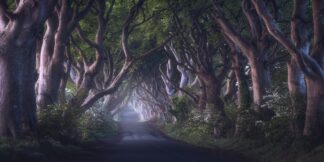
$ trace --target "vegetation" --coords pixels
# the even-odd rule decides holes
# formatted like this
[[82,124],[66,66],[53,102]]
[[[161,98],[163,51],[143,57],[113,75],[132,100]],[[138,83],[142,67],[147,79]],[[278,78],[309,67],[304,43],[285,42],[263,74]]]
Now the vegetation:
[[[202,147],[205,147],[215,149],[221,149],[227,151],[232,151],[239,152],[246,156],[266,162],[292,162],[315,161],[321,161],[324,156],[324,145],[318,142],[314,143],[317,140],[309,139],[294,139],[290,131],[290,124],[293,119],[289,118],[289,110],[276,109],[276,113],[281,114],[266,122],[260,120],[253,123],[253,115],[246,112],[243,116],[246,120],[242,124],[245,136],[237,137],[233,136],[234,127],[230,128],[229,132],[225,137],[219,138],[214,138],[212,130],[212,125],[200,120],[196,117],[195,112],[190,113],[191,118],[189,118],[185,121],[179,122],[175,124],[173,123],[167,123],[159,121],[154,121],[152,124],[169,137],[192,144]],[[235,111],[236,108],[231,106],[226,106],[225,108],[227,115],[231,116],[231,123],[235,123],[235,117],[239,112]],[[286,101],[270,101],[272,104],[287,107],[290,105],[281,105],[287,103]]]

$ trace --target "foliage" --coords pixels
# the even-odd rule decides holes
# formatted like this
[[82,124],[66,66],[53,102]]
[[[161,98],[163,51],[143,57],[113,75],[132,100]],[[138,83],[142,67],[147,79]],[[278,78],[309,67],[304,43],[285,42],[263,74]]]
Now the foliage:
[[235,123],[237,118],[238,109],[235,104],[226,104],[224,108],[224,112],[225,111],[227,117],[229,118],[230,122]]
[[289,140],[290,136],[290,127],[289,129],[290,120],[288,117],[284,116],[277,116],[273,118],[272,119],[267,126],[265,133],[266,138],[271,142],[277,143],[275,142],[285,141]]
[[166,132],[170,133],[170,135],[174,138],[184,140],[194,144],[199,145],[205,143],[211,142],[213,141],[212,136],[212,128],[210,124],[203,122],[196,122],[190,121],[183,124],[169,124],[161,125]]
[[49,108],[39,110],[38,114],[39,124],[39,129],[41,136],[53,138],[57,140],[72,139],[77,139],[78,137],[78,118],[77,112],[73,110],[68,108],[67,105],[63,104],[61,105],[52,105],[47,107]]
[[94,108],[89,111],[88,111],[84,114],[82,116],[80,120],[79,126],[81,133],[81,135],[82,139],[87,140],[105,138],[109,137],[116,134],[117,130],[117,126],[115,122],[113,120],[111,114],[107,111]]
[[[252,157],[258,161],[267,162],[300,162],[309,161],[320,162],[324,157],[324,145],[320,144],[311,146],[308,146],[309,142],[305,142],[304,140],[297,140],[293,141],[283,137],[288,134],[282,133],[288,129],[282,125],[282,122],[286,122],[286,119],[282,117],[275,117],[271,122],[270,126],[265,131],[271,134],[271,139],[265,140],[258,138],[223,138],[217,139],[213,138],[210,132],[211,127],[208,126],[208,124],[200,122],[187,122],[181,125],[179,124],[170,124],[160,123],[155,125],[168,136],[192,144],[199,146],[210,148],[216,148],[224,150],[231,151],[239,152],[249,157]],[[276,136],[280,133],[280,137]],[[277,132],[275,132],[281,130],[282,132]]]
[[82,114],[79,110],[74,110],[69,108],[64,104],[62,105],[53,105],[45,109],[39,111],[39,129],[41,136],[45,137],[50,138],[64,142],[79,141],[103,138],[113,135],[117,132],[117,127],[115,123],[112,119],[109,112],[97,108],[97,107],[90,110]]
[[275,112],[276,112],[276,116],[287,116],[289,112],[289,108],[291,107],[289,97],[288,91],[284,91],[287,89],[285,86],[279,86],[271,90],[268,94],[263,97],[264,102],[265,103],[261,106],[266,109],[266,108],[271,109]]
[[185,121],[189,118],[189,115],[191,107],[191,102],[189,98],[185,96],[175,96],[177,97],[173,97],[172,100],[173,105],[172,109],[169,110],[170,113],[176,117],[177,121],[179,121],[181,123]]

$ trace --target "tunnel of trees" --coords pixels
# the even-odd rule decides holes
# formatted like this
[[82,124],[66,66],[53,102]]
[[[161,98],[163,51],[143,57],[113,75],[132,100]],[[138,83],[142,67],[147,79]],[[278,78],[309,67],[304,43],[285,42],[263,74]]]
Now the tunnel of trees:
[[130,105],[141,114],[141,119],[164,125],[189,125],[193,127],[206,126],[206,133],[214,139],[232,138],[253,139],[268,139],[297,141],[301,140],[307,143],[322,143],[324,135],[323,127],[324,111],[324,0],[318,0],[165,0],[0,0],[0,137],[11,139],[37,138],[51,136],[61,140],[77,139],[81,136],[80,130],[76,130],[74,124],[87,120],[106,114],[111,118],[123,108]]

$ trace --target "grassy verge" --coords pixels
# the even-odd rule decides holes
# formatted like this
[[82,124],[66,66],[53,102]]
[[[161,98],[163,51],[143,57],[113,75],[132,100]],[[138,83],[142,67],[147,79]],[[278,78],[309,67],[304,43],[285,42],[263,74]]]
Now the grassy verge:
[[154,125],[168,136],[185,142],[199,146],[211,148],[215,148],[224,150],[233,151],[240,153],[246,156],[251,157],[259,161],[266,162],[322,162],[324,158],[324,144],[317,144],[309,146],[307,142],[297,141],[289,141],[271,142],[265,139],[232,138],[225,138],[217,139],[213,138],[211,134],[207,125],[197,123],[193,124],[188,124],[184,123],[180,124],[170,124],[152,123]]
[[0,142],[0,154],[1,162],[24,162],[28,161],[37,162],[47,162],[60,160],[63,156],[64,158],[78,154],[87,154],[87,152],[81,145],[71,144],[63,144],[57,141],[48,141],[50,140],[42,141],[37,141],[32,139],[26,140],[21,140],[13,142],[9,140],[2,139]]
[[[41,139],[37,139],[33,137],[29,137],[28,139],[20,139],[14,140],[10,138],[6,139],[0,139],[0,162],[47,162],[70,161],[75,161],[82,162],[83,157],[88,157],[96,154],[98,142],[102,140],[106,142],[109,139],[113,139],[118,138],[118,128],[117,124],[110,121],[104,122],[84,122],[82,126],[76,131],[71,133],[80,134],[74,138],[71,136],[63,136],[63,132],[65,131],[67,127],[63,127],[57,131],[51,127],[47,128],[46,135],[44,129],[42,131],[43,135]],[[101,143],[102,147],[107,147]]]

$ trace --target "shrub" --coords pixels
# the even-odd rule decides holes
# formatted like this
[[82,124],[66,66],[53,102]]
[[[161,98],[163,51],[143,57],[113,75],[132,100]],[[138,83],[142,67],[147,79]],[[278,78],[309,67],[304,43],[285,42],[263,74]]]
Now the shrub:
[[240,127],[241,133],[240,135],[244,137],[250,138],[254,138],[258,137],[259,138],[264,136],[263,130],[264,128],[264,122],[261,120],[257,120],[256,114],[253,110],[249,109],[243,109],[238,111],[238,117],[237,122],[240,122]]
[[176,124],[165,124],[164,126],[164,130],[170,135],[175,138],[184,140],[198,145],[201,144],[211,142],[213,141],[212,132],[212,126],[209,124],[204,122],[192,121],[187,121],[181,124],[180,123]]
[[86,112],[80,119],[79,127],[82,139],[84,140],[88,140],[109,137],[116,134],[117,130],[117,125],[109,112],[105,110],[95,109],[91,109],[91,110]]
[[185,96],[175,96],[177,97],[173,97],[172,100],[173,105],[172,109],[169,110],[170,113],[176,117],[177,121],[181,122],[179,123],[186,121],[189,117],[190,110],[192,105],[190,99]]
[[272,118],[272,119],[267,126],[265,130],[265,135],[268,140],[275,143],[277,142],[286,141],[289,139],[290,131],[289,133],[290,127],[289,129],[290,119],[286,116],[279,116]]
[[269,93],[262,98],[265,100],[265,101],[263,105],[261,106],[265,109],[271,109],[275,112],[276,116],[285,116],[289,115],[289,108],[291,107],[289,95],[288,91],[283,91],[287,88],[285,87],[276,87]]
[[39,127],[40,136],[53,138],[56,140],[64,140],[77,139],[78,137],[78,118],[79,118],[77,114],[80,114],[75,110],[69,109],[66,104],[61,104],[63,105],[53,105],[49,106],[45,109],[40,109],[38,113]]
[[99,107],[94,107],[84,113],[83,113],[76,109],[69,108],[65,105],[53,105],[45,109],[39,111],[39,129],[40,135],[47,138],[51,138],[63,142],[71,142],[94,139],[103,138],[116,134],[117,129],[117,125],[113,120],[109,112]]
[[224,110],[226,114],[226,115],[230,121],[231,123],[235,123],[237,118],[238,111],[239,111],[235,104],[227,104],[226,106],[225,104]]

